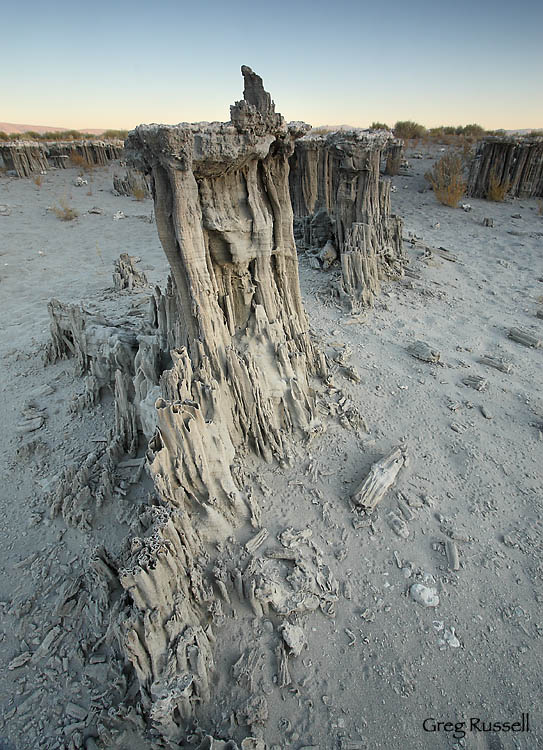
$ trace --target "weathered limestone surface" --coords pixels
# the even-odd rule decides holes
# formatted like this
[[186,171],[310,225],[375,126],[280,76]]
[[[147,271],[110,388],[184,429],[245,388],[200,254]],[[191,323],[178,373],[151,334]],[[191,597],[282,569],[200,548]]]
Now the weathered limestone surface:
[[[124,337],[72,310],[54,310],[52,357],[74,353],[88,373],[90,398],[112,376],[115,383],[117,431],[128,451],[133,448],[138,430],[148,435],[154,425],[147,408],[151,396],[155,399],[155,428],[146,454],[160,504],[153,532],[144,539],[134,539],[119,576],[134,605],[120,627],[125,651],[138,677],[143,706],[153,726],[166,738],[175,742],[183,737],[184,725],[200,703],[209,701],[213,635],[212,624],[221,613],[220,597],[227,602],[233,589],[260,615],[271,605],[283,612],[288,589],[277,599],[249,573],[246,580],[217,566],[213,583],[206,572],[214,562],[213,551],[246,519],[258,530],[258,510],[237,483],[233,466],[236,456],[249,449],[269,460],[288,458],[289,436],[309,438],[321,429],[309,377],[326,373],[326,361],[311,342],[301,301],[288,181],[289,161],[294,142],[308,127],[297,122],[286,126],[257,75],[244,66],[245,99],[232,106],[230,123],[139,126],[128,138],[127,149],[132,164],[151,177],[158,231],[171,267],[172,281],[165,295],[155,291],[145,335]],[[327,602],[337,595],[332,581],[318,597],[317,577],[307,575],[307,602]],[[157,373],[170,352],[172,367],[162,372],[157,396]]]
[[394,138],[389,140],[384,151],[385,165],[384,174],[391,176],[397,175],[402,165],[404,150],[404,140]]
[[[324,136],[307,136],[297,141],[294,153],[290,160],[290,191],[295,220],[295,235],[299,248],[320,249],[331,239],[340,254],[344,276],[344,289],[353,301],[353,305],[370,304],[378,291],[378,279],[401,275],[404,261],[401,236],[401,219],[390,214],[390,182],[379,178],[381,155],[392,136],[386,131],[350,131],[330,133]],[[376,272],[351,274],[351,270],[364,264],[365,259],[376,267]],[[361,254],[344,260],[343,255]],[[366,225],[367,229],[363,230],[355,225]]]
[[86,140],[83,141],[51,142],[47,144],[47,157],[50,165],[62,168],[68,166],[72,165],[68,162],[74,157],[80,157],[88,164],[92,166],[106,166],[110,161],[122,158],[124,151],[123,141],[119,140],[105,141]]
[[28,177],[34,173],[39,173],[48,169],[47,153],[47,149],[45,145],[40,143],[28,141],[13,142],[0,143],[0,165],[10,171],[15,171],[19,177]]
[[150,179],[136,170],[128,169],[124,176],[114,175],[113,180],[113,189],[115,193],[128,197],[133,196],[140,199],[144,197],[151,197],[151,192]]
[[124,145],[122,141],[87,141],[50,142],[20,141],[0,143],[0,161],[7,170],[15,171],[19,177],[28,177],[35,173],[43,172],[53,167],[58,168],[64,168],[72,165],[70,160],[74,155],[84,159],[86,163],[92,166],[104,166],[112,160],[122,158]]
[[531,137],[494,136],[485,138],[478,143],[476,152],[470,167],[467,191],[468,196],[487,199],[492,179],[500,185],[508,185],[507,194],[513,197],[526,198],[543,196],[543,138]]
[[139,127],[128,136],[127,153],[135,164],[152,176],[157,226],[170,265],[178,300],[180,328],[177,349],[191,362],[194,384],[186,378],[184,394],[195,396],[195,382],[212,414],[216,408],[212,403],[218,399],[234,445],[251,447],[266,457],[283,456],[283,431],[310,434],[315,415],[307,375],[324,367],[308,336],[308,324],[301,304],[288,184],[288,161],[294,142],[308,127],[297,122],[286,126],[255,73],[243,67],[247,98],[231,107],[231,123]]
[[122,253],[119,258],[115,263],[113,278],[114,287],[117,291],[130,290],[140,287],[142,288],[147,286],[147,279],[145,273],[139,270],[136,265],[139,259],[126,253]]

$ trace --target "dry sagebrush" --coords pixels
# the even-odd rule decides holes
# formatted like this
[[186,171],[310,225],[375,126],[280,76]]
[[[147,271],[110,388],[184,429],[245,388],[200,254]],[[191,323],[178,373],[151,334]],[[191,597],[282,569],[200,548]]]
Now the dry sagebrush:
[[495,170],[492,170],[489,176],[489,184],[487,196],[488,200],[499,202],[503,202],[504,199],[511,186],[509,180],[505,178],[499,178]]
[[445,154],[434,166],[432,170],[426,173],[425,178],[431,185],[438,202],[451,207],[456,207],[459,201],[466,191],[467,184],[463,176],[464,162],[463,154],[451,151]]
[[56,206],[52,209],[57,218],[63,221],[71,221],[77,218],[79,214],[74,208],[69,205],[67,199],[64,198],[59,200],[59,206]]

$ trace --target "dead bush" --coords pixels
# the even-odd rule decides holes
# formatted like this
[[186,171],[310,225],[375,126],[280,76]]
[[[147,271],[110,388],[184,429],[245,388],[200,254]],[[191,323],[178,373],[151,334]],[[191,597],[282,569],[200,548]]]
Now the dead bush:
[[432,170],[425,174],[425,178],[431,185],[437,199],[442,204],[452,207],[456,207],[459,201],[464,194],[467,186],[463,176],[463,171],[464,161],[461,153],[451,152],[445,154],[434,166]]
[[63,221],[70,221],[76,219],[79,215],[77,211],[72,207],[68,203],[67,199],[63,198],[59,202],[59,206],[56,206],[52,209],[57,218]]
[[489,176],[489,184],[487,196],[488,200],[499,202],[503,201],[511,185],[509,180],[499,178],[495,170],[492,170]]
[[41,186],[43,181],[41,175],[37,175],[34,179],[34,183],[39,189]]
[[70,161],[72,162],[72,165],[86,171],[90,171],[94,168],[94,164],[89,161],[86,157],[80,154],[76,153],[72,153],[70,157]]
[[145,190],[141,187],[137,186],[133,188],[132,193],[134,198],[138,201],[142,201],[144,200],[146,195]]

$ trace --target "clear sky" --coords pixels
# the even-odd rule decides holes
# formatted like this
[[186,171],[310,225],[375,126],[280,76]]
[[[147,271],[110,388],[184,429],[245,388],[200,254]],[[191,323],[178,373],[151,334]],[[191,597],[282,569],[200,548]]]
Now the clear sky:
[[229,104],[242,97],[241,63],[251,66],[264,80],[264,85],[287,120],[304,120],[314,125],[339,124],[366,126],[377,120],[392,125],[398,120],[415,120],[426,126],[477,123],[489,129],[543,128],[543,0],[376,0],[275,0],[271,3],[246,0],[144,0],[82,3],[60,0],[53,5],[27,0],[22,9],[11,1],[2,10],[0,121],[77,128],[131,128],[142,122],[229,120]]

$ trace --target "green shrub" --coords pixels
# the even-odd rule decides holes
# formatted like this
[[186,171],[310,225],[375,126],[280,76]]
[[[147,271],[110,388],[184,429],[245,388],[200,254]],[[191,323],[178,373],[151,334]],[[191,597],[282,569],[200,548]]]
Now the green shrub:
[[426,127],[412,121],[397,121],[393,130],[396,137],[404,139],[415,139],[423,137],[426,133]]
[[128,130],[121,130],[109,129],[105,131],[100,135],[100,139],[114,139],[125,140],[128,134]]
[[483,127],[477,124],[469,124],[460,129],[461,134],[467,136],[474,136],[478,137],[484,135],[486,131]]
[[390,130],[390,128],[387,124],[378,122],[374,122],[370,125],[369,130],[373,131],[376,130]]

